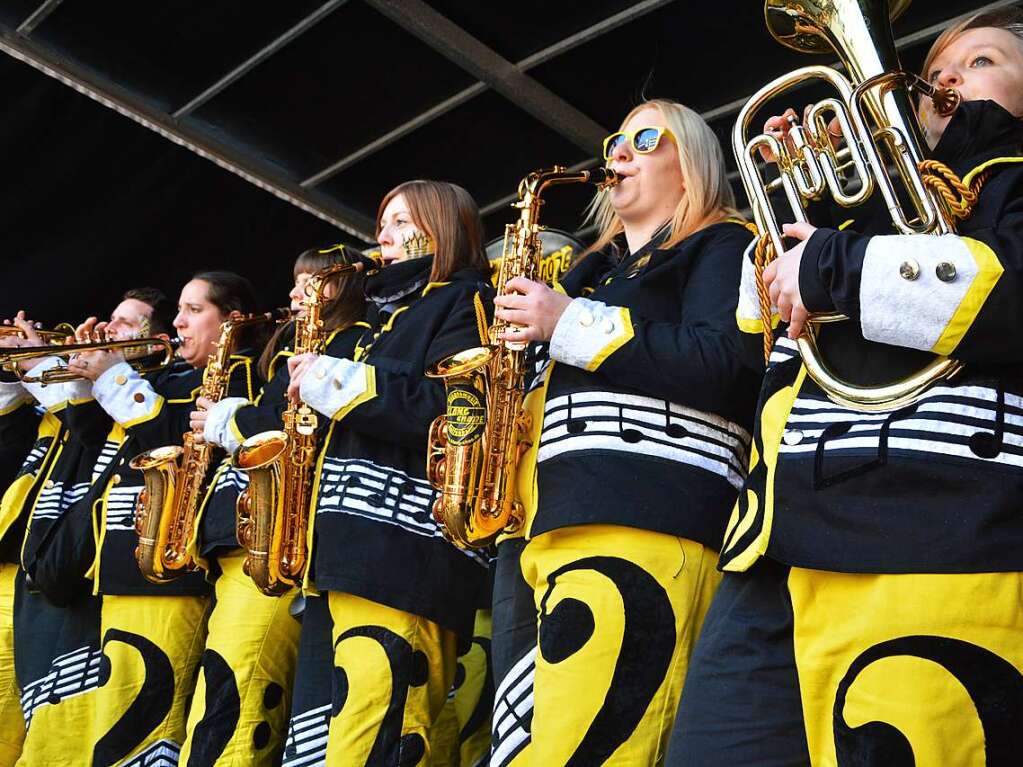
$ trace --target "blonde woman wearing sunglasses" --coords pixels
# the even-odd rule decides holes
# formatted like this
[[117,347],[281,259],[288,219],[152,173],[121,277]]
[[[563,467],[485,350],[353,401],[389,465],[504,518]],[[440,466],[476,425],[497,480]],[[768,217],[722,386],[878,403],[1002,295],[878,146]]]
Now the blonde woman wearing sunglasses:
[[501,542],[494,595],[494,658],[497,683],[492,764],[654,765],[662,761],[692,647],[717,583],[716,551],[745,469],[758,377],[741,363],[735,318],[742,252],[752,238],[737,216],[718,141],[695,112],[675,102],[656,100],[637,106],[604,145],[606,163],[624,178],[618,186],[596,198],[590,212],[600,231],[595,245],[555,290],[520,278],[509,283],[517,293],[498,299],[498,316],[518,325],[507,337],[532,340],[538,374],[526,402],[533,415],[533,445],[524,462],[520,492],[528,512],[524,538]]

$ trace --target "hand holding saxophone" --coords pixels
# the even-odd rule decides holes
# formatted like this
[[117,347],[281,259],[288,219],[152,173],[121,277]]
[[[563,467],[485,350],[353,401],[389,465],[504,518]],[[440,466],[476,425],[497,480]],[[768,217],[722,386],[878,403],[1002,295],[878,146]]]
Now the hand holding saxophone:
[[204,431],[209,409],[216,403],[207,397],[200,396],[196,400],[196,410],[192,411],[189,417],[190,427],[194,435],[193,439],[197,442],[201,443],[205,441]]
[[288,400],[296,404],[301,403],[300,390],[302,381],[307,371],[316,363],[320,355],[312,353],[297,354],[288,359],[288,365],[290,381],[287,393]]
[[550,288],[545,284],[519,276],[508,281],[505,285],[507,292],[495,298],[495,316],[506,321],[512,325],[499,336],[504,341],[548,341],[552,336],[559,319],[571,301],[569,297]]
[[801,335],[809,313],[803,302],[800,292],[799,283],[800,264],[806,242],[817,229],[811,225],[804,223],[795,223],[782,226],[785,236],[800,240],[799,244],[785,252],[765,267],[763,274],[763,279],[773,304],[778,307],[780,318],[788,324],[788,337],[793,340]]

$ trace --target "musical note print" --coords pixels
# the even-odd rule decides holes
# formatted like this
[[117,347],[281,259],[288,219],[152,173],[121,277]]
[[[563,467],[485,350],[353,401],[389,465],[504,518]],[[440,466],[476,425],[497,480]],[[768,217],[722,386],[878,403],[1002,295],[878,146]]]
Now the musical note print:
[[750,435],[740,426],[714,414],[700,411],[663,400],[625,393],[601,391],[597,392],[578,392],[549,399],[546,404],[538,457],[540,462],[571,452],[609,451],[658,457],[707,470],[725,478],[736,488],[741,487],[745,471]]

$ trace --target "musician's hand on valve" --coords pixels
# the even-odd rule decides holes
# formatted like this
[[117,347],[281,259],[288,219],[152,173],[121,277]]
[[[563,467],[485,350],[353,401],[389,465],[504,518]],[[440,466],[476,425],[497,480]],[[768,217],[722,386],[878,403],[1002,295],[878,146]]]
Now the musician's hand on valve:
[[95,350],[73,354],[68,360],[68,370],[76,375],[91,381],[95,381],[105,372],[116,364],[125,361],[125,356],[119,351]]
[[789,324],[788,337],[794,340],[802,334],[808,312],[802,301],[799,285],[800,264],[805,244],[816,228],[809,224],[799,223],[784,225],[783,229],[785,236],[800,240],[799,244],[783,253],[764,269],[763,278],[772,302],[778,308],[781,319]]
[[556,325],[562,314],[572,301],[568,296],[553,290],[543,283],[535,282],[522,277],[516,277],[506,283],[506,288],[509,292],[495,299],[495,317],[513,324],[499,337],[508,341],[548,341],[552,336]]
[[287,395],[288,399],[296,404],[301,401],[300,394],[300,389],[302,380],[308,371],[316,362],[320,356],[316,354],[308,353],[291,356],[288,361],[288,367],[290,379]]
[[[9,336],[5,338],[7,345],[15,347],[37,347],[45,344],[36,331],[36,324],[26,318],[25,312],[21,309],[10,323],[22,330],[23,338],[16,336]],[[42,357],[30,360],[23,360],[18,363],[19,368],[26,373],[42,361]]]

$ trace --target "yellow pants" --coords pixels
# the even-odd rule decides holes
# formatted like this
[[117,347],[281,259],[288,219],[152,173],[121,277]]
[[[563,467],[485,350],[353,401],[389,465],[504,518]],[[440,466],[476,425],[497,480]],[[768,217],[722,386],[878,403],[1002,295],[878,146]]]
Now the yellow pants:
[[468,651],[458,657],[454,683],[439,717],[430,733],[432,767],[476,767],[490,751],[491,708],[493,703],[493,681],[491,677],[490,648],[492,625],[490,610],[479,610],[476,615],[472,643]]
[[514,758],[515,764],[592,766],[606,763],[647,767],[663,762],[690,655],[721,574],[716,571],[716,553],[698,543],[664,534],[617,526],[590,525],[565,528],[536,536],[526,546],[520,559],[523,576],[533,589],[538,617],[538,649],[535,662],[531,743]]
[[120,764],[129,757],[140,758],[139,764],[157,763],[160,756],[175,761],[185,738],[187,709],[194,687],[197,667],[205,639],[206,614],[209,600],[205,597],[175,596],[162,597],[104,595],[101,616],[103,654],[99,689],[84,697],[92,698],[95,739],[93,765],[97,767]]
[[208,633],[199,676],[188,717],[188,735],[180,757],[180,765],[264,767],[279,760],[286,732],[296,660],[300,625],[288,612],[294,594],[277,597],[264,596],[242,571],[244,555],[240,550],[217,559],[222,572],[215,584],[215,602],[208,621]]
[[0,563],[0,767],[9,767],[15,764],[21,752],[25,731],[25,724],[20,703],[20,690],[15,676],[14,655],[14,587],[18,566],[14,564]]
[[1023,573],[870,575],[830,573],[792,568],[788,580],[794,619],[794,650],[810,757],[814,766],[855,765],[1016,765],[1021,759],[1019,741],[1023,718]]
[[329,592],[328,605],[333,622],[332,637],[334,652],[333,686],[333,715],[330,720],[327,744],[327,763],[332,767],[392,765],[398,767],[431,764],[429,734],[442,709],[454,677],[456,658],[456,636],[426,619],[347,594]]

